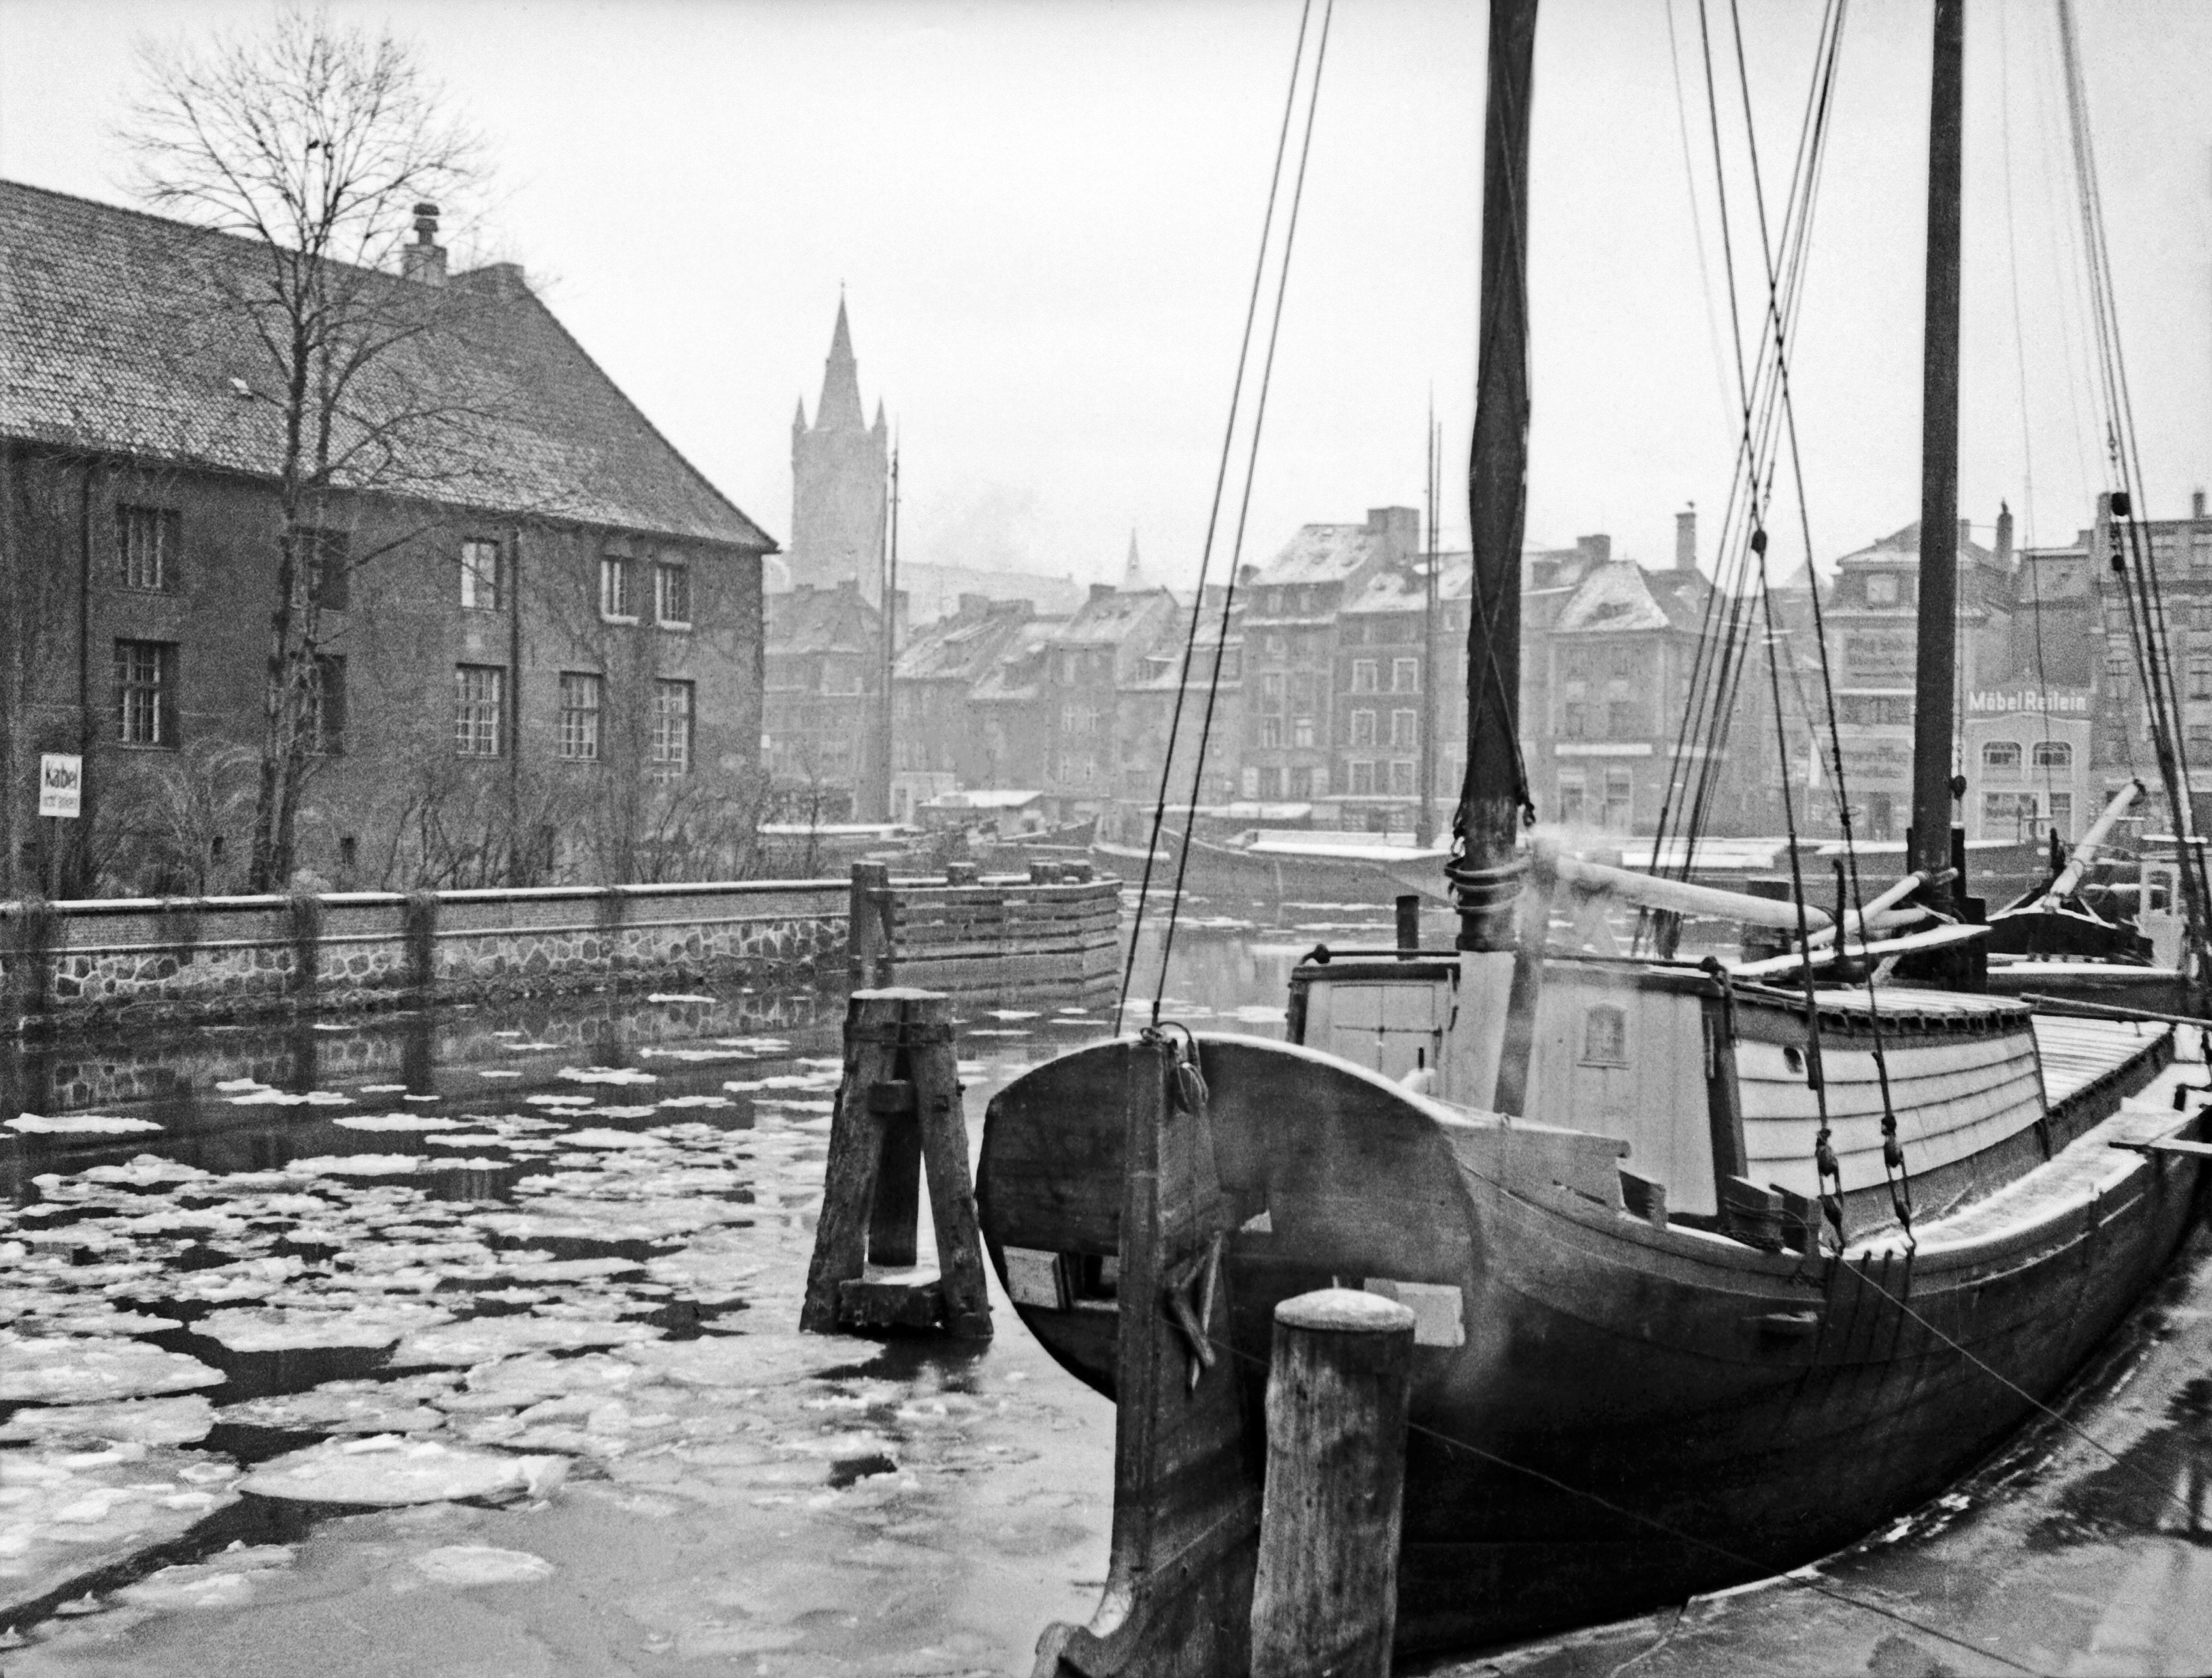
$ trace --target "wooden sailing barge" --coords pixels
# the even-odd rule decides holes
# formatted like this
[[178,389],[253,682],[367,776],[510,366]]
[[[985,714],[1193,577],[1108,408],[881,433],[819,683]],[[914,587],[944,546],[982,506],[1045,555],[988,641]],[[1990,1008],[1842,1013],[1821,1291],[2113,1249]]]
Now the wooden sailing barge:
[[[1234,1581],[1248,1566],[1260,1387],[1277,1302],[1331,1284],[1383,1292],[1419,1318],[1396,1621],[1401,1651],[1474,1645],[1615,1614],[1813,1559],[1939,1490],[2056,1394],[2169,1261],[2197,1188],[2201,1086],[2182,1085],[2169,1025],[2054,1017],[1970,990],[1815,981],[1816,910],[1735,898],[1747,918],[1790,910],[1805,955],[1756,967],[1564,954],[1547,947],[1560,894],[1650,887],[1525,844],[1515,726],[1525,392],[1526,155],[1534,0],[1493,0],[1485,204],[1482,362],[1471,480],[1477,599],[1469,694],[1469,773],[1449,879],[1461,915],[1457,947],[1312,962],[1292,976],[1287,1043],[1156,1030],[1066,1055],[1016,1080],[990,1104],[976,1181],[986,1248],[1025,1325],[1066,1369],[1120,1401],[1114,1576],[1093,1626],[1048,1637],[1041,1670],[1194,1672],[1235,1666]],[[1931,374],[1923,567],[1947,564],[1954,507],[1959,0],[1937,0],[1929,359],[1952,358],[1949,383]],[[1950,818],[1947,668],[1923,684],[1923,751],[1912,886],[1926,899],[1945,877]],[[1901,954],[1972,983],[1972,927],[1870,942],[1869,913],[1836,933],[1863,967]],[[1922,648],[1948,662],[1952,596],[1933,571],[1923,587]]]

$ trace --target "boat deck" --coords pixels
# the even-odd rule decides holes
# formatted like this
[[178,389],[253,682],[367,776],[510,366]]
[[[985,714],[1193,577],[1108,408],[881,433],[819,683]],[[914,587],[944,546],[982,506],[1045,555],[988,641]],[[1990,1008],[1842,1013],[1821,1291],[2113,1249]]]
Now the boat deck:
[[2046,1099],[2054,1113],[2128,1068],[2136,1055],[2171,1030],[2166,1026],[2049,1015],[2038,1012],[2032,1022],[2043,1067]]

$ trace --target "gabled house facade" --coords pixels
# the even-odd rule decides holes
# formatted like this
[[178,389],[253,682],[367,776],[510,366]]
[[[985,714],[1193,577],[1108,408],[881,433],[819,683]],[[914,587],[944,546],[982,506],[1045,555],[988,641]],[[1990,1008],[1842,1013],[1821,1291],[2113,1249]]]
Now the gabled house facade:
[[766,596],[763,754],[769,778],[769,795],[780,820],[817,823],[854,820],[856,794],[873,783],[882,727],[883,666],[880,615],[851,579],[826,588],[805,584]]
[[[0,182],[0,575],[11,596],[0,633],[0,889],[182,893],[239,889],[246,854],[268,685],[279,550],[298,540],[301,598],[312,594],[321,627],[298,830],[299,882],[339,888],[679,877],[741,866],[758,799],[762,694],[761,560],[775,544],[672,447],[563,329],[512,264],[448,275],[434,212],[421,205],[404,275],[344,271],[345,283],[417,325],[363,388],[369,403],[413,404],[435,419],[412,435],[348,413],[349,453],[315,492],[308,524],[288,524],[275,488],[283,427],[268,359],[239,308],[267,253],[246,240],[22,185]],[[39,753],[82,756],[87,812],[51,846],[31,813]]]

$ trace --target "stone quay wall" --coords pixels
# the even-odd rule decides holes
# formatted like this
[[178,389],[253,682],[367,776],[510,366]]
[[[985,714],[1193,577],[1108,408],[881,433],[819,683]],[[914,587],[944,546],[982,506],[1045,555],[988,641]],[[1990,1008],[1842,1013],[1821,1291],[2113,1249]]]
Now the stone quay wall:
[[849,883],[827,880],[309,895],[0,903],[0,995],[15,1025],[149,1018],[209,1018],[407,999],[500,996],[643,982],[662,985],[841,966],[846,943]]

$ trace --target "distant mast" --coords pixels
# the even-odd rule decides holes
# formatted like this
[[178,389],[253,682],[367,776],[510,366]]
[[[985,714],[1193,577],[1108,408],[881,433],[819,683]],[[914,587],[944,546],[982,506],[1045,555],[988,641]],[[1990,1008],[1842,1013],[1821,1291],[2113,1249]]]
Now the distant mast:
[[1478,392],[1469,471],[1472,569],[1466,775],[1455,824],[1459,854],[1448,869],[1461,921],[1455,945],[1466,951],[1504,951],[1516,948],[1516,908],[1523,863],[1517,851],[1527,793],[1518,750],[1521,568],[1528,424],[1527,264],[1528,133],[1537,0],[1492,0],[1489,33],[1479,327]]
[[1414,835],[1417,848],[1428,848],[1436,838],[1435,811],[1437,753],[1436,699],[1440,683],[1436,633],[1440,587],[1437,528],[1440,438],[1435,421],[1431,395],[1426,435],[1425,491],[1427,528],[1421,658],[1422,684],[1419,743],[1418,797]]
[[1911,870],[1938,871],[1952,866],[1954,708],[1956,702],[1958,498],[1963,49],[1965,0],[1936,0],[1930,115],[1923,354],[1923,471],[1916,678]]

